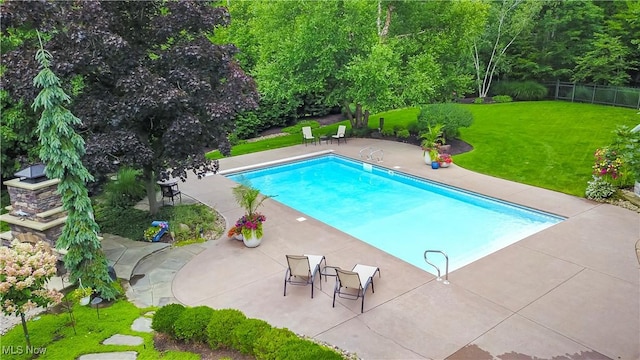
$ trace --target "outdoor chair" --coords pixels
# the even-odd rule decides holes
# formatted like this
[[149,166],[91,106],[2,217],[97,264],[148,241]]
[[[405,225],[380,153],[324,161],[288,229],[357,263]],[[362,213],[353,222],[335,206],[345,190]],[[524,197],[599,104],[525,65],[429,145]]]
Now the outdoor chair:
[[304,126],[303,128],[302,126],[303,137],[303,141],[305,145],[305,147],[308,141],[312,141],[314,144],[315,146],[316,142],[316,138],[313,136],[311,127],[309,126]]
[[284,296],[286,296],[287,283],[294,285],[301,285],[305,286],[311,283],[311,298],[313,298],[314,290],[314,281],[317,274],[320,278],[319,284],[322,289],[321,280],[322,275],[321,272],[321,264],[324,260],[324,264],[326,267],[326,260],[324,256],[320,255],[286,255],[288,266],[285,276],[284,283]]
[[165,183],[157,182],[160,187],[162,196],[162,203],[164,207],[164,199],[167,198],[171,199],[173,205],[175,205],[175,197],[179,198],[181,204],[181,192],[179,189],[177,181],[169,183]]
[[346,126],[344,125],[339,125],[338,128],[337,134],[333,135],[331,140],[333,141],[333,139],[337,139],[339,146],[341,138],[346,144],[346,136],[345,138]]
[[364,300],[368,286],[371,285],[372,292],[376,292],[374,290],[373,278],[376,272],[380,278],[380,271],[378,267],[356,264],[351,271],[336,269],[336,273],[337,277],[334,290],[333,301],[333,307],[335,307],[336,294],[337,295],[342,298],[353,300],[357,300],[358,298],[362,298],[361,313],[363,313],[364,305]]

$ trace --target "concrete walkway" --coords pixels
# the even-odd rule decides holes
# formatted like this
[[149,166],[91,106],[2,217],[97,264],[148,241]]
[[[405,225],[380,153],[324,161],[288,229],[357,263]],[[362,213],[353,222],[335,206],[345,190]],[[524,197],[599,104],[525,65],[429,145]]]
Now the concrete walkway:
[[[434,280],[434,276],[271,199],[266,201],[262,210],[269,219],[264,225],[265,235],[261,246],[250,250],[238,241],[225,239],[209,242],[207,247],[178,270],[170,288],[176,300],[189,306],[206,305],[216,308],[237,308],[246,314],[335,345],[369,359],[640,359],[640,293],[639,268],[633,245],[640,237],[640,214],[622,208],[470,172],[454,165],[448,169],[432,170],[422,162],[420,149],[412,145],[367,139],[349,139],[347,144],[303,145],[224,159],[219,162],[224,170],[330,149],[358,160],[360,149],[371,145],[384,150],[383,166],[508,201],[565,216],[567,220],[453,272],[448,286]],[[283,279],[286,267],[285,254],[324,254],[329,264],[349,268],[357,263],[379,266],[383,276],[375,281],[375,292],[367,295],[364,314],[360,314],[360,302],[339,299],[332,309],[333,279],[322,283],[322,289],[311,300],[308,287],[288,287],[287,296],[283,298]],[[234,183],[219,174],[199,180],[192,178],[180,185],[182,192],[216,209],[231,223],[243,214],[230,195]],[[302,216],[309,218],[302,222],[295,220]]]

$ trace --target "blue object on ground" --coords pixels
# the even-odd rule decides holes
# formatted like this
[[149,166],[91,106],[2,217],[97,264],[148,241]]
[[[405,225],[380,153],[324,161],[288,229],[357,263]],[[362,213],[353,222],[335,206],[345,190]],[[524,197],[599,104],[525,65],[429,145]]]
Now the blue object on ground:
[[169,223],[166,221],[153,221],[150,226],[156,226],[160,227],[160,231],[153,237],[152,242],[158,242],[164,234],[168,231],[169,227]]

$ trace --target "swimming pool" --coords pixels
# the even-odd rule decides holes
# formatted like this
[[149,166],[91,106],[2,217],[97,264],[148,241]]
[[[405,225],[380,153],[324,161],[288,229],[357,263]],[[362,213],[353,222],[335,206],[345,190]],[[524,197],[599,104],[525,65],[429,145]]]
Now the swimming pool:
[[277,196],[273,199],[321,221],[424,270],[433,273],[434,269],[424,262],[423,253],[428,249],[443,251],[448,254],[452,271],[562,221],[561,217],[473,193],[392,170],[331,154],[324,156],[263,168],[238,172],[226,176],[237,182],[247,181],[264,194]]

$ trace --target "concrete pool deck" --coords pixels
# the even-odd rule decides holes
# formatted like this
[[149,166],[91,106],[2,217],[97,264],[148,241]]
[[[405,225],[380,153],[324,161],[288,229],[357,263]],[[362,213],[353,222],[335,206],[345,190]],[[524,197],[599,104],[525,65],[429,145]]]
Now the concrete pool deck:
[[[217,308],[237,308],[246,314],[338,346],[367,359],[640,359],[640,271],[633,244],[640,238],[640,214],[622,208],[475,173],[455,166],[445,169],[433,170],[422,162],[420,149],[413,145],[368,139],[349,139],[346,144],[301,145],[220,160],[221,171],[331,149],[339,154],[358,159],[360,150],[370,146],[384,150],[382,166],[566,217],[564,221],[451,273],[449,286],[437,281],[434,276],[316,220],[272,200],[267,200],[261,210],[267,217],[262,244],[257,248],[245,248],[241,241],[223,239],[215,241],[178,271],[172,283],[172,292],[177,300],[189,306],[205,305]],[[322,291],[316,281],[315,297],[311,300],[309,286],[287,286],[287,295],[283,297],[283,283],[286,266],[285,254],[324,254],[329,265],[350,268],[357,263],[378,266],[383,275],[375,280],[375,293],[367,292],[364,314],[360,314],[360,301],[338,299],[332,309],[334,278],[322,279]],[[217,209],[230,224],[244,213],[234,202],[230,189],[236,184],[218,174],[198,180],[192,177],[180,184],[181,192]],[[437,221],[437,216],[456,216],[444,209],[417,221]]]

